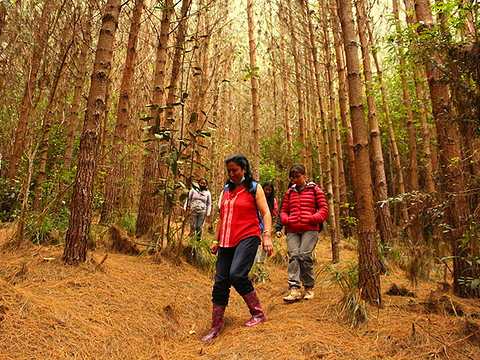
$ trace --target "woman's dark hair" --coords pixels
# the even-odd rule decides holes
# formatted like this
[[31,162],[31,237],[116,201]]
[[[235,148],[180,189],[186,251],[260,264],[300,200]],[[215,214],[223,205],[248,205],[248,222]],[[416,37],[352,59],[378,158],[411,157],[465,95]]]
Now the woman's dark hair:
[[262,186],[264,190],[266,186],[271,187],[272,191],[268,197],[265,192],[265,194],[268,206],[271,213],[272,215],[274,210],[275,193],[274,186],[272,182],[270,181],[266,181]]
[[289,173],[289,178],[291,179],[293,175],[294,172],[298,172],[298,173],[303,175],[306,174],[306,169],[304,164],[302,163],[296,163],[291,166]]
[[[234,154],[229,157],[225,160],[225,164],[227,165],[232,162],[234,163],[246,171],[244,175],[245,179],[245,187],[247,192],[251,193],[253,190],[253,186],[252,182],[254,181],[253,176],[250,169],[249,163],[246,157],[242,155],[238,154]],[[229,187],[229,191],[234,191],[235,185],[232,181],[228,180],[227,183]]]

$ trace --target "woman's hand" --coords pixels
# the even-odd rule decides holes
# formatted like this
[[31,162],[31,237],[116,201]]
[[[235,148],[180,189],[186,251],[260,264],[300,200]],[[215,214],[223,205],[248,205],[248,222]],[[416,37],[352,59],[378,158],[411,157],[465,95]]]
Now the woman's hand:
[[269,257],[270,256],[272,255],[274,250],[270,232],[265,232],[264,235],[263,244],[263,248]]
[[216,254],[218,250],[218,243],[213,243],[210,248],[210,250],[212,254]]

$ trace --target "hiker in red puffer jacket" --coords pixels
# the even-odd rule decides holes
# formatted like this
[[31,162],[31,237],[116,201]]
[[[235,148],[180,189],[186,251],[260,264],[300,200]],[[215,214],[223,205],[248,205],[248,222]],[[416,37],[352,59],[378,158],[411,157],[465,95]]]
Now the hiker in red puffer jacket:
[[303,297],[300,291],[301,283],[303,283],[305,290],[304,299],[308,300],[313,298],[314,294],[313,290],[315,283],[312,254],[317,242],[319,233],[323,227],[323,222],[327,219],[328,213],[328,207],[324,193],[315,183],[306,181],[306,170],[304,164],[298,163],[292,166],[289,173],[290,180],[294,185],[288,189],[285,195],[280,213],[281,221],[286,228],[287,242],[287,250],[289,257],[288,273],[290,278],[288,282],[290,287],[289,293],[283,300],[287,302],[294,302],[299,300]]

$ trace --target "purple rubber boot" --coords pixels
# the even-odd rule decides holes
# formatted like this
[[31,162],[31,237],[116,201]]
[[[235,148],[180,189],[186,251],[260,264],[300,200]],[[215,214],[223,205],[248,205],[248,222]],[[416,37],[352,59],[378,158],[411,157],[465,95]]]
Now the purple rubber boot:
[[210,333],[201,339],[205,342],[209,341],[216,337],[216,336],[219,332],[223,324],[223,318],[226,307],[227,306],[213,304],[212,317],[212,327]]
[[261,308],[259,300],[255,290],[251,292],[243,296],[243,297],[249,308],[252,318],[248,322],[243,325],[247,327],[255,326],[268,320]]

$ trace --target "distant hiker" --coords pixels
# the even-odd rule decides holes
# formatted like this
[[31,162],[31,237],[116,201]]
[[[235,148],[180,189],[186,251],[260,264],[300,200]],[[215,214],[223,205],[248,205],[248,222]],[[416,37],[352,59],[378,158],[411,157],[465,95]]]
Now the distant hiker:
[[[231,285],[242,296],[247,304],[252,317],[244,326],[253,326],[265,322],[267,318],[261,308],[257,294],[248,275],[253,265],[262,234],[264,235],[263,246],[269,256],[274,252],[271,237],[271,218],[263,188],[253,178],[248,161],[243,155],[232,155],[225,161],[229,179],[224,189],[220,209],[220,219],[217,225],[215,236],[210,251],[217,256],[215,282],[212,293],[213,310],[212,315],[212,327],[210,333],[201,340],[208,341],[214,338],[222,327],[224,313],[229,300]],[[265,230],[261,227],[265,224]]]
[[304,164],[298,163],[291,167],[289,174],[293,186],[288,189],[285,195],[280,212],[281,222],[286,227],[287,243],[287,250],[289,258],[288,272],[289,278],[288,282],[290,287],[289,293],[283,300],[287,302],[299,301],[302,297],[300,290],[302,282],[305,289],[304,299],[308,300],[313,298],[315,281],[313,266],[313,259],[312,254],[317,243],[319,231],[323,228],[323,223],[326,219],[328,215],[328,208],[324,193],[315,183],[306,181],[306,170]]
[[202,178],[198,180],[199,189],[193,188],[190,191],[187,199],[185,203],[184,208],[186,210],[190,209],[191,213],[190,222],[190,231],[189,236],[191,237],[195,235],[197,240],[200,241],[205,220],[205,218],[210,216],[212,204],[212,199],[210,191],[207,188],[208,183],[206,178]]
[[[278,209],[277,202],[275,196],[275,192],[273,183],[271,181],[267,181],[263,183],[263,188],[272,219],[272,223]],[[256,257],[256,263],[264,263],[266,253],[262,245],[258,251]]]

